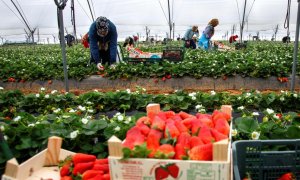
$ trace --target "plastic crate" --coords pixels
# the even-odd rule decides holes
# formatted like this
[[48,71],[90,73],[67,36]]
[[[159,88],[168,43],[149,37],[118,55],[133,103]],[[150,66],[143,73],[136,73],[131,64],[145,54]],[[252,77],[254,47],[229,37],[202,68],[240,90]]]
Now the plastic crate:
[[[245,141],[247,140],[237,141],[233,142],[232,146],[233,154],[233,167],[235,180],[239,180],[246,177],[246,173],[250,173],[252,180],[276,180],[282,175],[288,172],[293,172],[297,179],[300,179],[300,139],[296,140],[255,140]],[[275,147],[287,149],[289,150],[271,151],[273,150],[269,150]]]
[[183,60],[184,56],[184,48],[180,47],[166,47],[163,51],[162,59],[174,62],[178,62]]

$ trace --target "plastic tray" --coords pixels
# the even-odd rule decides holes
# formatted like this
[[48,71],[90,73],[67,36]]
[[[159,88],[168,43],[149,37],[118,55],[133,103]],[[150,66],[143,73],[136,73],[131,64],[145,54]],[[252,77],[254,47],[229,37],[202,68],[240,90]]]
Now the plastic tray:
[[[290,172],[294,173],[296,179],[300,179],[300,139],[296,140],[255,140],[245,141],[247,140],[237,141],[233,142],[232,146],[233,152],[233,167],[235,180],[239,180],[246,177],[246,173],[250,173],[252,180],[276,180],[284,174]],[[286,150],[275,151],[269,150],[275,147],[283,149],[288,149]]]

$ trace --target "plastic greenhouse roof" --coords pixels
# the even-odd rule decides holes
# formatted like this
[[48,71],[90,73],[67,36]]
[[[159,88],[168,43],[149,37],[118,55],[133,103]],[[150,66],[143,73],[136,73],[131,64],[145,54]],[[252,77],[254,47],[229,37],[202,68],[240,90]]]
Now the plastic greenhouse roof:
[[[120,40],[125,37],[139,33],[143,39],[145,35],[145,27],[148,26],[150,30],[150,35],[162,38],[166,37],[166,32],[169,32],[168,19],[168,0],[89,0],[95,13],[95,17],[101,16],[105,16],[111,20],[117,27]],[[204,29],[209,20],[213,18],[218,18],[220,23],[216,28],[214,39],[221,39],[228,30],[231,35],[232,25],[236,24],[236,31],[239,31],[239,24],[242,18],[244,0],[169,0],[171,9],[171,17],[175,25],[175,37],[183,36],[187,28],[193,25],[198,25],[200,33]],[[279,25],[277,40],[286,35],[287,30],[283,28],[287,10],[287,4],[288,0],[247,0],[246,17],[247,22],[244,29],[244,40],[250,35],[255,35],[258,30],[261,36],[270,39],[277,24]],[[13,0],[16,4],[20,6],[31,29],[37,28],[40,36],[40,42],[44,42],[49,38],[50,42],[54,40],[53,36],[58,37],[57,14],[57,8],[53,0]],[[10,0],[0,0],[0,36],[5,39],[11,41],[24,41],[27,28]],[[89,27],[92,22],[91,14],[88,5],[87,0],[74,0],[77,36],[79,37],[88,31]],[[291,7],[290,29],[292,40],[295,35],[298,0],[292,0]],[[69,33],[73,32],[71,20],[71,10],[70,8],[71,0],[69,0],[63,12],[64,18],[64,25]],[[37,31],[35,33],[35,40],[39,39]]]

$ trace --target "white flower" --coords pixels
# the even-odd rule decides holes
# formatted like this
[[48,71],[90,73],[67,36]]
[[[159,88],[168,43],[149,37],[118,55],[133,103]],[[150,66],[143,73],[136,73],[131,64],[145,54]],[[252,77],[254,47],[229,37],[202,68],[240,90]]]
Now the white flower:
[[129,124],[131,122],[127,121],[124,121],[125,124]]
[[241,106],[236,109],[240,110],[244,110],[244,106]]
[[69,112],[72,113],[77,112],[73,109],[70,109]]
[[131,120],[131,117],[127,117],[127,121],[130,122],[131,122],[132,118]]
[[5,128],[4,126],[0,126],[0,131],[4,132]]
[[66,118],[64,119],[71,117],[68,115],[64,115],[61,117]]
[[79,131],[77,130],[70,133],[70,138],[72,139],[76,138],[79,133]]
[[18,122],[21,118],[21,116],[18,116],[14,118],[13,121]]
[[86,104],[89,105],[94,104],[92,102],[88,101],[87,100]]
[[41,123],[39,121],[34,124],[37,125]]
[[8,136],[4,135],[4,140],[7,141],[8,140]]
[[58,108],[52,111],[55,113],[58,113],[62,110],[60,108]]
[[286,99],[284,97],[280,97],[280,101],[284,101]]
[[246,93],[245,95],[247,98],[251,96],[251,93]]
[[47,95],[46,93],[45,98],[48,99],[49,97],[48,93]]
[[89,109],[87,110],[89,113],[93,113],[94,112],[93,109]]
[[120,90],[116,90],[116,92],[120,92]]
[[275,113],[273,116],[274,119],[279,119],[279,115],[278,117]]
[[114,115],[117,116],[121,115],[121,113],[119,112]]
[[0,86],[0,90],[3,90],[4,88]]
[[39,91],[45,91],[45,88],[43,87],[39,89],[41,90]]
[[236,99],[241,100],[241,97],[240,96]]
[[32,123],[27,125],[29,126],[27,127],[34,127],[36,125]]
[[57,93],[57,90],[53,90],[52,89],[51,94],[53,94]]
[[88,116],[85,118],[89,119],[92,119],[92,116]]
[[116,131],[120,131],[121,128],[118,126],[113,129]]
[[252,115],[255,116],[259,116],[259,113],[257,112],[253,112]]
[[274,110],[267,108],[266,110],[268,114],[273,114],[274,112]]
[[123,121],[124,119],[125,118],[121,115],[118,115],[120,116],[117,116],[118,121]]
[[129,95],[131,92],[131,90],[130,89],[126,89],[126,90]]
[[297,98],[299,96],[297,94],[293,94],[293,97]]
[[256,90],[256,93],[258,94],[262,93],[258,90]]
[[201,105],[196,105],[196,107],[194,108],[199,109],[204,107]]
[[70,92],[65,92],[65,96],[66,95]]
[[216,95],[216,92],[214,91],[210,91],[210,92],[212,96]]
[[88,123],[88,119],[86,118],[82,118],[81,122],[84,124],[87,124]]
[[145,92],[146,92],[146,89],[144,88],[141,89]]
[[239,132],[235,129],[233,129],[232,132],[232,136],[236,136],[238,133]]
[[190,97],[193,97],[197,94],[194,92],[190,93],[189,94]]
[[39,98],[40,96],[40,94],[36,94],[36,97]]
[[98,92],[98,90],[96,89],[94,89],[94,92]]
[[196,100],[196,97],[194,96],[193,95],[192,100]]
[[255,140],[259,139],[260,133],[255,131],[253,133],[252,131],[251,137],[254,141]]
[[83,106],[79,105],[78,108],[79,109],[82,111],[85,111],[87,109]]

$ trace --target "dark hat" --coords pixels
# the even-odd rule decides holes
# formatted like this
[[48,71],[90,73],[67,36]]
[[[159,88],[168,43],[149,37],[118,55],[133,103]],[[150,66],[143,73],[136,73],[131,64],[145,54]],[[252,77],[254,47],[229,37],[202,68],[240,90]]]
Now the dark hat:
[[96,19],[96,23],[97,33],[99,34],[103,32],[108,32],[109,26],[109,20],[105,17],[101,16]]

